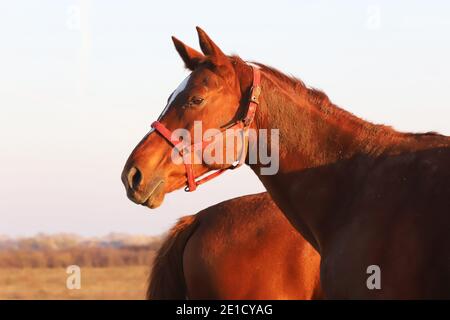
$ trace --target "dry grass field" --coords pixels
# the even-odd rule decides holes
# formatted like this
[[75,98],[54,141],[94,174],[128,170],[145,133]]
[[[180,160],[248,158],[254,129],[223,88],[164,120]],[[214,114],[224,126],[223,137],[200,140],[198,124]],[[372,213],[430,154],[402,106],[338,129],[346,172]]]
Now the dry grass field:
[[[75,235],[60,234],[52,235],[40,234],[29,238],[17,238],[0,237],[0,300],[7,299],[115,299],[144,299],[150,267],[161,242],[161,237],[118,234],[110,234],[103,237],[85,238]],[[72,265],[80,266],[81,272],[80,279],[81,289],[68,289],[66,285],[67,279],[74,274],[66,274],[66,268]]]
[[81,267],[81,289],[74,289],[70,290],[66,288],[66,280],[69,275],[66,272],[65,268],[0,268],[0,299],[109,299],[144,299],[149,267],[145,266],[122,266],[118,267]]

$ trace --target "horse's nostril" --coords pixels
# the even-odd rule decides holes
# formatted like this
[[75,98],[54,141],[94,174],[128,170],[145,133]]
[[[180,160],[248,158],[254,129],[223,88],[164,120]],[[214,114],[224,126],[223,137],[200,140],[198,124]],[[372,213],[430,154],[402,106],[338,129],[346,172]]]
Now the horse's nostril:
[[132,167],[129,172],[128,175],[128,183],[130,187],[132,190],[136,190],[138,188],[142,181],[142,175],[140,170],[136,167]]

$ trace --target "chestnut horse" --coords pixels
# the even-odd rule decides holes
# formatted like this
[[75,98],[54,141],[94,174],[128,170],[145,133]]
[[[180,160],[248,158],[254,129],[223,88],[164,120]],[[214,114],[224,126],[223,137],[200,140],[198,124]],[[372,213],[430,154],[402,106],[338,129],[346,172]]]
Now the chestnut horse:
[[[122,176],[129,199],[153,209],[161,204],[166,193],[180,188],[190,181],[185,176],[199,176],[214,169],[225,169],[232,166],[231,161],[222,162],[206,161],[189,165],[174,161],[171,156],[173,147],[161,129],[171,132],[176,129],[185,129],[193,135],[194,120],[201,120],[203,129],[221,129],[240,120],[258,133],[264,130],[279,129],[279,144],[274,147],[267,140],[259,139],[259,145],[279,154],[279,170],[273,175],[263,174],[264,161],[258,155],[257,162],[250,161],[250,140],[233,150],[234,154],[244,154],[246,162],[258,176],[275,202],[295,228],[317,249],[321,256],[321,284],[326,298],[370,298],[407,299],[450,298],[450,137],[432,133],[416,134],[399,132],[389,127],[365,121],[334,105],[324,93],[307,87],[301,81],[261,64],[257,68],[234,56],[226,56],[204,31],[197,28],[202,54],[174,38],[175,46],[186,66],[192,73],[172,95],[164,112],[154,127],[159,129],[148,134],[136,147],[126,163]],[[247,121],[251,106],[254,113],[254,121]]]
[[222,202],[203,210],[195,215],[183,217],[171,230],[159,251],[153,265],[147,295],[149,299],[316,299],[321,297],[319,280],[320,266],[320,256],[310,244],[296,231],[282,214],[266,192],[241,197]]

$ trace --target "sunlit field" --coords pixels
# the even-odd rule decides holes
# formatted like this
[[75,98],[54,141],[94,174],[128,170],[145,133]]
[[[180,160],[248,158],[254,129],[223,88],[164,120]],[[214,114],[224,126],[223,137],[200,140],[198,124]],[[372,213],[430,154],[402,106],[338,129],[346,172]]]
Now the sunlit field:
[[[160,237],[134,236],[119,234],[111,234],[103,237],[85,238],[79,236],[62,234],[52,235],[41,234],[28,238],[0,238],[0,299],[144,299],[149,272],[155,255],[161,241]],[[75,273],[69,266],[76,266],[76,286],[73,281]]]
[[114,299],[144,299],[148,275],[150,268],[145,266],[125,266],[121,267],[89,267],[81,268],[81,289],[67,289],[66,282],[68,275],[65,268],[10,268],[0,269],[0,299]]

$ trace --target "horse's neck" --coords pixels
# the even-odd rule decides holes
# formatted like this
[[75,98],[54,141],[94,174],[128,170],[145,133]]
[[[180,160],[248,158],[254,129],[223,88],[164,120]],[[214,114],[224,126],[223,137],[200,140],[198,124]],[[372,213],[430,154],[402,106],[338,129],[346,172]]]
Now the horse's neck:
[[[259,129],[279,129],[279,172],[274,175],[262,175],[257,165],[251,166],[288,218],[310,243],[320,250],[320,238],[327,226],[338,223],[335,219],[345,219],[337,216],[331,217],[324,216],[329,212],[328,207],[332,207],[336,197],[336,192],[325,191],[319,196],[312,195],[306,198],[301,198],[305,193],[304,186],[317,194],[322,190],[321,184],[326,184],[328,178],[333,185],[333,170],[324,178],[314,169],[330,167],[337,163],[351,161],[354,157],[365,156],[372,158],[384,154],[398,153],[411,147],[411,138],[404,134],[396,132],[388,127],[368,123],[332,105],[326,96],[303,87],[298,88],[286,87],[288,84],[263,70],[261,102],[255,120],[255,126]],[[305,178],[305,171],[312,172],[314,177]],[[302,184],[303,180],[308,180],[306,185]],[[308,199],[301,204],[302,199]]]
[[288,160],[286,164],[290,170],[297,169],[312,168],[329,164],[341,160],[350,158],[357,154],[364,154],[377,155],[399,149],[408,142],[406,136],[382,125],[377,125],[364,121],[333,105],[324,94],[306,88],[300,89],[290,88],[284,89],[282,81],[270,76],[263,77],[262,102],[256,120],[257,128],[278,129],[280,134],[280,161]]

